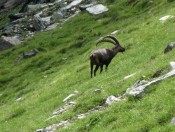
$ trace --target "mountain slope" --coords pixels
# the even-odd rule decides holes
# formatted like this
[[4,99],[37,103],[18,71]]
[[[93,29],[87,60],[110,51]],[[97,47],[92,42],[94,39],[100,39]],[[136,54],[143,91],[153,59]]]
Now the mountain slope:
[[[39,33],[35,36],[22,44],[11,49],[0,53],[0,116],[0,130],[4,131],[34,131],[39,128],[42,128],[62,120],[70,119],[79,114],[87,112],[88,110],[100,105],[103,105],[106,98],[111,95],[121,95],[138,80],[142,79],[149,80],[156,71],[162,69],[168,72],[168,65],[169,61],[173,61],[175,56],[173,51],[167,54],[163,54],[164,49],[169,42],[174,41],[174,18],[168,20],[163,23],[158,19],[166,15],[173,15],[175,2],[168,2],[165,0],[154,1],[120,0],[115,1],[111,0],[105,4],[110,8],[107,13],[97,16],[92,16],[84,12],[67,22],[60,28],[47,32]],[[171,119],[175,116],[174,111],[174,77],[149,87],[145,97],[137,99],[130,97],[123,101],[106,108],[105,110],[95,113],[79,121],[75,122],[67,128],[61,131],[116,131],[173,131],[175,127],[170,124]],[[90,79],[89,58],[90,51],[100,47],[110,47],[110,44],[104,44],[98,47],[95,46],[95,41],[101,37],[106,35],[118,29],[119,33],[115,35],[120,42],[122,46],[126,47],[126,52],[123,54],[118,54],[109,66],[109,70],[100,74],[98,72],[95,78]],[[64,105],[63,99],[77,89],[78,95],[70,100],[78,103],[61,115],[48,121],[44,121],[52,116],[52,112],[58,108]],[[36,57],[21,60],[19,64],[14,64],[15,61],[22,52],[31,50],[36,48],[41,52]],[[121,81],[125,76],[136,72],[138,73],[133,77],[125,81]],[[95,89],[100,89],[102,93],[93,93]],[[20,97],[22,101],[17,101]]]

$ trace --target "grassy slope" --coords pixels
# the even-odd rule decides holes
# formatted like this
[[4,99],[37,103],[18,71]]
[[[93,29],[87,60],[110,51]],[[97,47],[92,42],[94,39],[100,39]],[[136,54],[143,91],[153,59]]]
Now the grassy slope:
[[[83,113],[96,106],[103,104],[105,99],[110,95],[116,95],[124,93],[128,87],[132,86],[133,83],[141,78],[150,79],[154,72],[162,68],[167,69],[169,61],[173,61],[175,56],[173,51],[165,55],[163,51],[168,42],[174,41],[174,29],[175,27],[174,18],[162,23],[157,19],[166,15],[173,15],[175,2],[170,3],[165,0],[154,1],[154,3],[148,3],[144,0],[140,2],[126,2],[127,0],[116,0],[116,2],[111,0],[108,4],[110,11],[104,14],[97,16],[91,16],[85,12],[82,13],[77,17],[68,22],[60,28],[49,32],[39,33],[33,38],[14,48],[0,53],[0,115],[0,128],[3,132],[12,130],[17,131],[32,131],[74,116],[78,114]],[[84,119],[75,123],[62,131],[97,131],[101,130],[112,131],[116,130],[121,131],[173,131],[174,127],[169,124],[170,120],[174,116],[175,102],[174,97],[175,93],[174,84],[174,77],[150,87],[148,93],[142,99],[130,99],[114,105],[99,113],[95,113]],[[92,50],[96,48],[94,43],[98,38],[107,34],[119,28],[120,34],[116,35],[121,44],[128,49],[124,54],[118,54],[109,67],[108,72],[104,72],[93,79],[90,78],[89,67],[89,55]],[[44,121],[51,116],[52,112],[59,107],[65,105],[62,101],[65,97],[75,90],[79,90],[78,96],[72,99],[77,102],[76,106],[60,116],[52,120]],[[18,64],[14,66],[14,61],[23,51],[27,51],[37,47],[42,52],[33,58],[23,60]],[[136,71],[140,72],[134,77],[125,81],[119,82],[123,77]],[[93,91],[98,88],[104,91],[100,94],[94,94]],[[19,103],[14,100],[22,96],[25,99]],[[104,43],[101,47],[110,46]]]

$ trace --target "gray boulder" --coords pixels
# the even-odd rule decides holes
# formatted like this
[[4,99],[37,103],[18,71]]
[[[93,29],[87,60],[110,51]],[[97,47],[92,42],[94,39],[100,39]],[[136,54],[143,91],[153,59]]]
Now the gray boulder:
[[108,11],[108,8],[101,4],[98,4],[87,8],[86,9],[90,14],[97,15],[105,12]]
[[106,99],[106,100],[105,104],[108,105],[112,105],[113,103],[121,101],[121,98],[120,97],[118,98],[112,95],[110,96]]
[[43,13],[41,12],[35,15],[34,16],[34,21],[33,25],[36,30],[39,31],[46,29],[46,28],[50,23],[50,18],[49,17],[43,18],[39,17],[41,16],[39,15]]
[[23,58],[29,58],[34,56],[40,52],[36,49],[33,49],[33,50],[25,52],[23,52]]
[[59,19],[63,18],[63,17],[65,14],[65,12],[59,11],[55,12],[54,12],[51,18],[51,19],[56,20],[54,19]]
[[170,51],[174,48],[175,48],[175,42],[170,42],[167,46],[164,51],[164,53],[166,53]]
[[1,36],[0,41],[0,51],[8,49],[14,46],[15,45],[19,44],[20,43],[22,42],[15,37],[11,37]]

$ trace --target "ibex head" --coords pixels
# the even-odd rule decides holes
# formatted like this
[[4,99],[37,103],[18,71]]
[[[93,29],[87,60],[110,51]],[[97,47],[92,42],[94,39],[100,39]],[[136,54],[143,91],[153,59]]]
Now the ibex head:
[[[108,42],[114,44],[116,46],[113,49],[115,49],[117,52],[125,52],[125,48],[122,47],[118,41],[114,36],[108,35],[102,38],[96,42],[96,45],[98,45],[99,43],[101,43],[101,42]],[[108,39],[109,37],[110,39]],[[112,39],[112,40],[111,40]]]

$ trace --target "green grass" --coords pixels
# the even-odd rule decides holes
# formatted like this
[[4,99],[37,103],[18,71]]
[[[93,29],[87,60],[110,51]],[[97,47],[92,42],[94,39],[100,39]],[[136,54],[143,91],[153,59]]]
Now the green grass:
[[[175,10],[175,2],[168,2],[165,0],[154,1],[150,3],[145,0],[141,1],[137,0],[110,0],[105,4],[110,8],[107,13],[96,16],[92,16],[85,12],[79,13],[81,14],[65,23],[62,27],[48,32],[37,33],[36,36],[28,40],[22,44],[13,48],[0,53],[0,130],[4,132],[13,131],[21,132],[28,131],[34,131],[39,128],[42,128],[59,121],[73,118],[75,115],[83,113],[99,105],[103,105],[106,98],[111,95],[121,95],[139,79],[151,79],[153,74],[158,70],[162,69],[168,69],[168,63],[175,58],[174,50],[168,54],[164,54],[163,51],[167,44],[175,39],[174,34],[175,23],[173,18],[164,22],[158,20],[165,15],[173,15]],[[174,77],[173,77],[149,87],[147,93],[144,97],[137,99],[127,99],[119,103],[106,108],[105,110],[93,114],[79,121],[75,122],[70,126],[61,130],[62,131],[135,131],[175,131],[174,126],[170,125],[171,118],[175,116],[174,112],[174,95],[175,91],[174,86]],[[90,79],[89,58],[90,51],[100,47],[110,47],[113,45],[103,44],[97,47],[95,45],[95,40],[116,30],[120,30],[119,34],[115,35],[120,42],[122,46],[126,47],[126,52],[123,54],[118,54],[113,60],[109,66],[108,71],[101,74],[98,72],[96,78]],[[76,90],[80,92],[71,101],[77,102],[77,105],[61,115],[52,120],[44,121],[51,116],[54,110],[64,105],[63,99]],[[28,59],[24,59],[18,64],[13,63],[22,52],[31,50],[37,48],[40,52],[37,56]],[[134,73],[138,73],[128,80],[117,82],[127,75]],[[94,94],[94,89],[101,89],[102,93]],[[24,99],[20,102],[15,101],[20,97]]]

